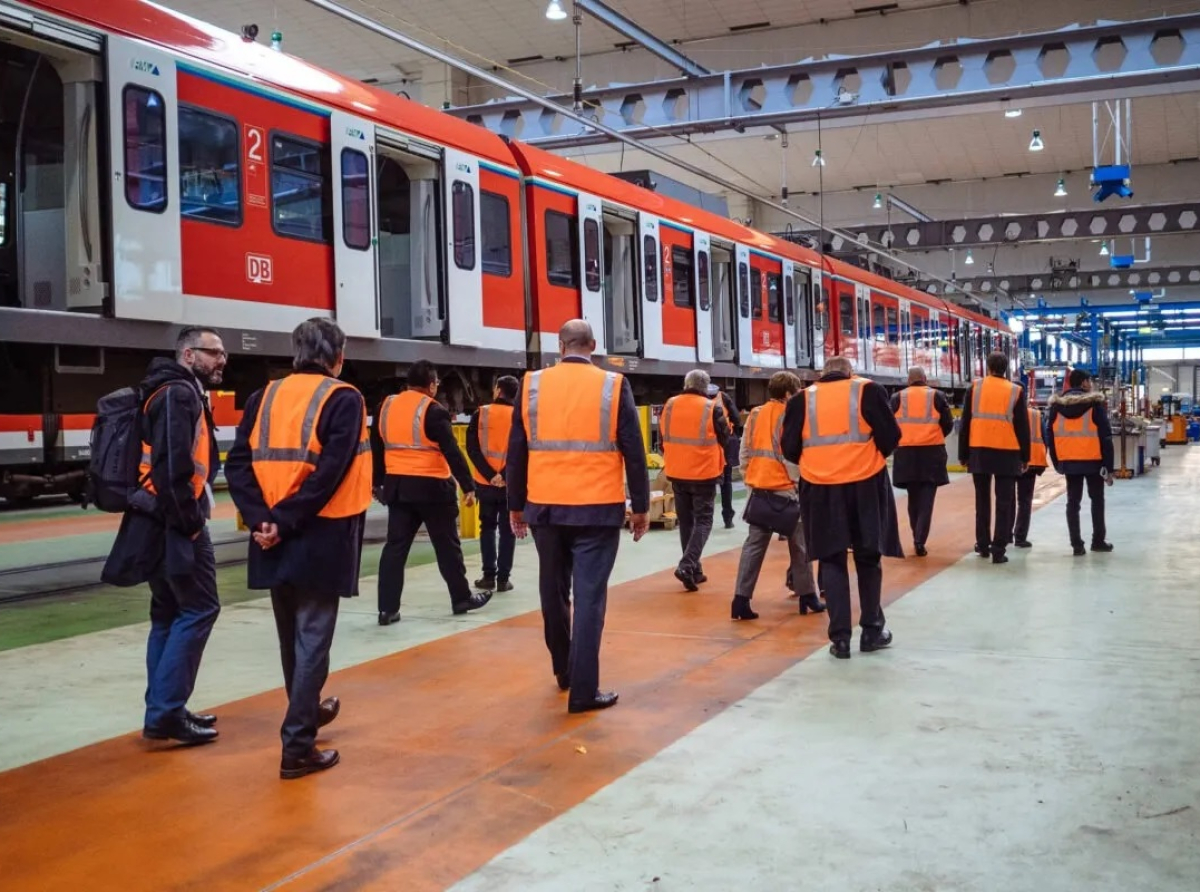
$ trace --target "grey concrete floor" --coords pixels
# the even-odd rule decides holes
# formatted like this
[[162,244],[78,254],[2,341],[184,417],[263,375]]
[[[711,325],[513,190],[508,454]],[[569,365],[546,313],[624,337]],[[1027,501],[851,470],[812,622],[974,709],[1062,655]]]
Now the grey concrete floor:
[[888,652],[835,663],[823,649],[505,853],[454,887],[456,892],[634,890],[864,890],[897,892],[1111,890],[1126,892],[1200,891],[1200,526],[1194,502],[1200,489],[1200,449],[1174,448],[1150,476],[1120,483],[1108,492],[1111,554],[1072,558],[1066,538],[1063,497],[1034,515],[1032,552],[1019,552],[1002,568],[970,556],[907,595],[887,611],[897,644]]

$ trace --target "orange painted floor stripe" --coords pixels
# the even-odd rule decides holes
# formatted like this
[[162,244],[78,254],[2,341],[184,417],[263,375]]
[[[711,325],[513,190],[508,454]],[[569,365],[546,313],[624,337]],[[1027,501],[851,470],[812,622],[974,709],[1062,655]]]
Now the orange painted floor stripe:
[[[737,550],[705,559],[710,582],[699,595],[684,594],[668,571],[611,589],[603,656],[603,684],[622,693],[621,704],[604,713],[572,718],[554,684],[536,612],[486,626],[338,672],[326,688],[344,697],[344,712],[323,740],[342,749],[343,763],[328,773],[289,783],[277,780],[278,728],[284,702],[281,690],[237,701],[220,709],[222,740],[198,750],[154,749],[132,734],[0,774],[0,857],[4,887],[24,890],[69,888],[140,889],[443,890],[825,644],[826,618],[798,617],[794,601],[782,597],[786,550],[777,543],[765,564],[756,605],[762,619],[737,625],[727,619]],[[885,562],[885,602],[891,602],[971,551],[972,487],[963,480],[940,493],[928,559]],[[1043,502],[1063,487],[1054,477],[1040,491]]]

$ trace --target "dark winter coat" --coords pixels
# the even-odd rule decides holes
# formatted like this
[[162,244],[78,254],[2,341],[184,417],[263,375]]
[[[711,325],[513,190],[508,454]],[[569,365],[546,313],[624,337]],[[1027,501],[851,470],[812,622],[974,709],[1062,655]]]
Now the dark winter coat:
[[[1056,394],[1051,397],[1046,418],[1045,440],[1050,463],[1061,473],[1069,476],[1099,474],[1102,467],[1110,473],[1114,470],[1114,451],[1111,426],[1103,393],[1073,389],[1061,394]],[[1071,420],[1079,418],[1091,411],[1092,420],[1100,439],[1101,457],[1100,461],[1062,461],[1057,460],[1053,430],[1056,419],[1061,415]]]
[[[898,446],[893,454],[892,479],[895,487],[906,488],[911,484],[929,483],[941,486],[949,484],[947,451],[944,444],[929,446]],[[934,391],[934,405],[939,415],[939,425],[943,435],[948,435],[953,429],[954,422],[949,403],[944,394],[939,391]],[[899,412],[900,393],[891,397],[891,406],[893,413]]]
[[1013,428],[1018,442],[1018,449],[970,448],[970,431],[973,389],[980,381],[976,381],[965,397],[959,432],[959,461],[973,474],[982,474],[1006,477],[1019,477],[1022,473],[1022,466],[1028,463],[1030,455],[1030,436],[1026,392],[1019,384],[1020,393],[1014,410]]
[[[314,471],[304,480],[298,492],[268,509],[254,472],[249,437],[256,423],[263,391],[254,392],[247,402],[234,444],[227,456],[226,477],[232,498],[252,531],[263,523],[277,523],[281,542],[264,552],[252,539],[249,545],[248,582],[249,589],[268,589],[286,585],[331,596],[357,596],[365,513],[345,518],[328,518],[318,516],[338,489],[359,449],[364,410],[361,394],[354,388],[339,388],[330,395],[317,422],[317,437],[322,449]],[[296,374],[327,374],[316,365]]]
[[[892,557],[903,557],[898,528],[894,494],[887,469],[856,483],[834,485],[817,485],[800,480],[800,505],[809,556],[816,560],[843,552],[852,547]],[[871,428],[874,445],[885,458],[893,453],[900,439],[900,431],[883,386],[872,382],[864,387],[861,406],[862,416]],[[788,402],[783,421],[782,446],[784,458],[798,465],[802,450],[801,438],[806,412],[806,394],[802,391]],[[836,372],[821,377],[822,382],[844,380],[847,376]]]
[[192,538],[203,529],[212,510],[206,494],[196,499],[191,480],[194,471],[193,452],[197,421],[204,412],[210,434],[208,479],[210,483],[221,469],[213,422],[199,382],[191,372],[171,358],[153,358],[140,385],[144,399],[165,386],[164,390],[152,401],[142,419],[142,439],[151,446],[152,462],[150,477],[157,496],[143,490],[135,495],[134,507],[126,512],[100,578],[107,583],[122,586],[139,585],[160,572],[170,575],[191,575],[194,558]]
[[733,426],[731,434],[724,443],[726,461],[727,467],[738,467],[740,460],[740,440],[743,434],[743,426],[740,412],[733,398],[726,391],[718,391],[726,417],[732,421]]

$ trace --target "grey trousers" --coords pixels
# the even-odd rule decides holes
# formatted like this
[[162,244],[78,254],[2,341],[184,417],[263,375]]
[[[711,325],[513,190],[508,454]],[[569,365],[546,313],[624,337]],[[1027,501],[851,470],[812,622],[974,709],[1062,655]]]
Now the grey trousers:
[[[767,550],[775,535],[772,531],[764,527],[749,525],[749,531],[740,556],[734,595],[752,598]],[[788,543],[793,583],[796,595],[803,596],[817,592],[811,565],[806,552],[803,523],[799,522]]]
[[290,585],[271,588],[271,598],[279,640],[282,666],[288,700],[288,707],[281,730],[284,757],[303,757],[309,754],[316,742],[321,694],[329,672],[330,653],[341,597],[322,592],[307,591]]
[[673,482],[675,503],[683,554],[678,566],[680,570],[690,573],[700,573],[703,550],[711,534],[713,525],[716,490],[716,484],[695,483],[677,481]]

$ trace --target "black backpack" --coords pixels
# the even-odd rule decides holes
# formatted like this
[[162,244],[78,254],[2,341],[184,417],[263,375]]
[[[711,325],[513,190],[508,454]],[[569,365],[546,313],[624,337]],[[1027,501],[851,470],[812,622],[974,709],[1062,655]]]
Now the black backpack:
[[90,438],[90,462],[88,467],[84,506],[93,505],[103,512],[122,513],[129,509],[131,495],[142,483],[139,474],[142,451],[142,433],[141,418],[146,400],[140,387],[125,387],[104,396],[97,402],[97,411]]

